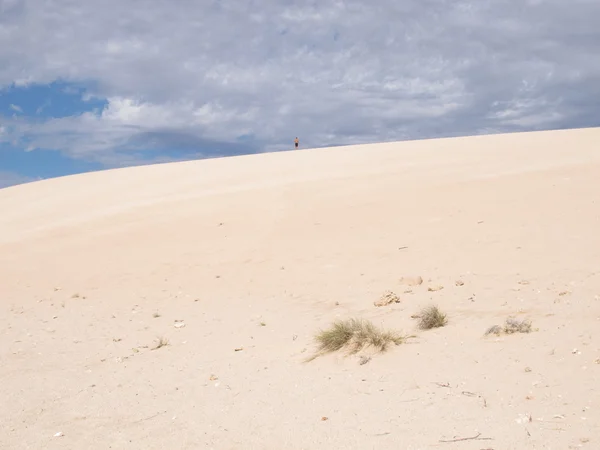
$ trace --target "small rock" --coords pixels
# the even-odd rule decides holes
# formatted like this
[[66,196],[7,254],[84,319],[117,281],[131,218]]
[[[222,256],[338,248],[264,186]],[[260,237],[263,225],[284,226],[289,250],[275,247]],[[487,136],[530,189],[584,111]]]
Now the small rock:
[[211,380],[209,381],[214,381],[218,380],[218,377],[216,375],[212,374],[209,379]]
[[362,365],[367,364],[371,359],[371,357],[362,355],[360,358],[359,364]]
[[534,421],[533,420],[531,414],[519,414],[519,416],[516,420],[517,423],[521,424]]
[[321,421],[325,421],[329,420],[328,417],[324,416],[322,418],[321,416]]
[[54,437],[63,437],[64,435],[64,433],[62,432],[57,432],[58,433],[54,434]]
[[182,320],[175,320],[174,327],[179,329],[185,327],[185,322]]
[[411,277],[403,277],[399,280],[401,284],[409,286],[418,286],[422,284],[424,279],[420,276],[413,276]]
[[431,292],[436,292],[441,290],[445,288],[444,287],[440,285],[434,285],[436,286],[432,286],[428,287],[428,291]]
[[241,351],[244,349],[241,347],[239,348],[235,348],[234,351],[237,352]]
[[394,293],[390,291],[387,291],[380,299],[374,302],[375,307],[379,307],[386,306],[393,303],[400,303],[400,298]]
[[458,286],[464,286],[465,282],[464,284],[464,281],[460,280],[456,280],[458,281],[455,281],[455,285]]
[[402,284],[406,286],[419,286],[423,284],[423,277],[419,276],[414,276],[416,277],[404,277],[400,278],[400,284]]
[[533,370],[529,367],[526,367],[525,370],[525,372],[530,372]]

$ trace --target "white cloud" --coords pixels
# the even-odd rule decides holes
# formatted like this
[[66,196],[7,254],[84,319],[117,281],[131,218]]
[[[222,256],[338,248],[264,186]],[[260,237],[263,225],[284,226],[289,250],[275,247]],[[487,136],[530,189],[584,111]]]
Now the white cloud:
[[94,91],[85,95],[109,99],[105,111],[44,121],[20,117],[6,119],[7,129],[0,141],[26,141],[29,146],[58,149],[74,157],[118,163],[118,155],[153,146],[181,145],[202,148],[244,145],[236,142],[237,136],[253,136],[248,148],[270,150],[288,148],[297,134],[305,147],[435,136],[595,125],[599,123],[600,61],[596,53],[600,43],[600,2],[589,0],[495,0],[460,1],[382,0],[376,2],[329,0],[308,3],[297,0],[238,0],[234,2],[146,0],[122,2],[117,0],[33,2],[4,0],[0,17],[0,85],[47,83],[58,79],[79,82],[93,81]]
[[23,111],[21,107],[17,105],[13,104],[10,104],[9,107],[12,110],[19,113],[23,113]]

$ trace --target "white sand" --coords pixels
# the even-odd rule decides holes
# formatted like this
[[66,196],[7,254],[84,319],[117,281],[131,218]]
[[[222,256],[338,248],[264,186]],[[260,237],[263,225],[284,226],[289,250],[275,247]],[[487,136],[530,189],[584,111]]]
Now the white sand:
[[[577,130],[488,136],[297,151],[114,170],[43,181],[0,190],[0,449],[467,449],[600,449],[600,129]],[[314,334],[337,318],[370,318],[375,324],[418,336],[360,365],[358,357],[338,353],[303,362],[315,351]],[[447,327],[420,332],[411,316],[432,302],[449,314]],[[485,329],[512,316],[531,319],[536,332],[484,338]],[[389,289],[399,295],[402,303],[377,308],[372,303]],[[408,293],[398,279],[418,274],[426,281]],[[168,339],[171,345],[152,351],[159,335]],[[439,441],[478,436],[484,439],[445,443]],[[444,285],[444,290],[428,292],[433,285]],[[186,327],[174,328],[175,320],[183,320]]]

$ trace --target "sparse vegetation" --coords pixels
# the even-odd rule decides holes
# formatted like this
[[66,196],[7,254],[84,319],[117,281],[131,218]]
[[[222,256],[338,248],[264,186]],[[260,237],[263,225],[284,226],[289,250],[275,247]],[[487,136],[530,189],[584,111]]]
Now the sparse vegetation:
[[532,330],[532,325],[530,321],[526,320],[520,320],[513,318],[508,318],[505,323],[504,330],[505,334],[524,333],[530,333]]
[[495,325],[489,328],[488,329],[485,334],[486,335],[494,334],[499,335],[502,333],[503,329],[499,325]]
[[423,330],[427,330],[431,329],[445,326],[447,323],[447,318],[446,314],[441,312],[437,306],[430,306],[423,309],[418,316],[420,320],[419,321],[419,328]]
[[492,326],[486,331],[485,335],[493,334],[498,335],[502,334],[529,333],[532,331],[532,323],[528,320],[521,320],[514,318],[510,317],[507,318],[503,327],[496,325]]
[[151,349],[154,350],[159,349],[168,345],[169,345],[169,341],[165,338],[163,337],[159,337],[158,341],[156,346]]
[[315,338],[318,344],[318,350],[320,354],[334,352],[346,348],[348,349],[350,354],[358,353],[361,349],[371,346],[380,351],[385,351],[390,343],[398,345],[404,342],[405,337],[400,335],[395,332],[380,329],[368,321],[357,319],[351,319],[347,320],[334,322],[331,328],[319,332]]

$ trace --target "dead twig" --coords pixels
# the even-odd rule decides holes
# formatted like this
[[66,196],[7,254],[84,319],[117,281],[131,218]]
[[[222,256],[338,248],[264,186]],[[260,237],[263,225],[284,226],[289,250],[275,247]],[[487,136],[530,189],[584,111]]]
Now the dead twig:
[[142,419],[140,419],[134,422],[134,423],[138,423],[152,419],[166,413],[168,411],[163,411],[155,414]]
[[487,407],[487,402],[485,398],[482,395],[467,391],[462,391],[462,395],[468,396],[471,397],[477,397],[482,399],[483,403],[483,407]]
[[462,438],[458,438],[450,440],[439,440],[439,442],[446,443],[450,443],[463,441],[474,440],[493,440],[493,438],[484,438],[480,437],[482,433],[479,433],[475,436]]

